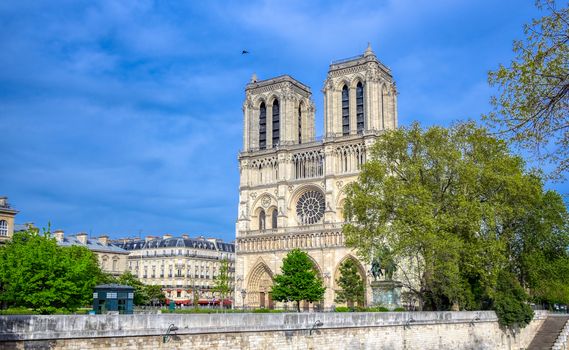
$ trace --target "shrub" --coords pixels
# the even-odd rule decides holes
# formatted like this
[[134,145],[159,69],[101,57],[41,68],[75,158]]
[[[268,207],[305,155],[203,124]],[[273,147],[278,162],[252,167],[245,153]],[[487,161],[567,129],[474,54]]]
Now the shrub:
[[393,310],[393,311],[397,312],[401,312],[406,311],[403,307],[398,307]]
[[340,306],[342,307],[336,307],[335,310],[337,312],[351,312],[351,309],[350,308],[345,306]]
[[389,310],[388,308],[381,306],[377,306],[373,307],[368,307],[366,311],[371,312],[388,312]]

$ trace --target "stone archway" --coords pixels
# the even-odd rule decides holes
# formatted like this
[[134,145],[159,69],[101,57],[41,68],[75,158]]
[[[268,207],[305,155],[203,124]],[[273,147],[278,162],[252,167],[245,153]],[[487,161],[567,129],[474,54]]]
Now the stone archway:
[[272,309],[274,305],[271,296],[271,288],[273,284],[273,274],[266,264],[263,262],[258,262],[256,266],[251,271],[248,280],[246,292],[246,297],[244,303],[247,307],[260,308],[268,308]]
[[366,273],[364,268],[358,259],[353,256],[348,254],[338,263],[334,271],[333,283],[334,289],[334,299],[336,298],[336,294],[339,287],[337,282],[340,276],[340,266],[347,260],[352,260],[356,265],[358,269],[359,274],[363,281],[364,285],[364,305],[358,305],[363,306],[367,305],[367,295],[366,291],[367,287]]

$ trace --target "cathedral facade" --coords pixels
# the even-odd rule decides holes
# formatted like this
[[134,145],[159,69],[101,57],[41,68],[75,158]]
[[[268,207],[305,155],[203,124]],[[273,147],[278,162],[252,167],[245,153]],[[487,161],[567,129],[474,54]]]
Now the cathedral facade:
[[347,259],[354,259],[366,284],[366,302],[371,301],[369,266],[358,260],[353,250],[346,247],[342,233],[345,186],[357,178],[361,166],[369,156],[369,150],[382,130],[397,128],[397,107],[396,90],[391,71],[380,62],[369,46],[363,54],[352,58],[331,62],[324,86],[324,135],[320,140],[315,137],[315,110],[310,88],[288,75],[260,81],[254,76],[245,89],[243,148],[238,157],[240,174],[238,217],[236,227],[236,306],[272,308],[278,304],[272,300],[270,293],[274,275],[279,274],[283,259],[290,250],[298,248],[308,253],[326,288],[322,307],[334,306],[340,265]]

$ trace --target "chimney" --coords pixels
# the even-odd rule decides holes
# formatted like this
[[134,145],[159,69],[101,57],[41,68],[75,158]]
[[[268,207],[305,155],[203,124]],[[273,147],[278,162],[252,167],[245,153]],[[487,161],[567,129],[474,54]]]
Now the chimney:
[[107,246],[108,245],[108,241],[109,237],[106,235],[101,235],[103,236],[98,237],[98,241],[103,245]]
[[182,234],[182,238],[185,239],[189,239],[189,235],[187,234]]
[[8,201],[7,202],[7,197],[3,196],[1,197],[0,198],[0,207],[7,208],[9,208]]
[[81,243],[85,245],[87,244],[87,233],[83,232],[76,234],[76,237],[80,242]]
[[57,242],[62,242],[64,237],[64,231],[60,229],[54,231],[55,239],[56,237]]
[[164,234],[163,237],[164,240],[171,238],[172,238],[172,235],[170,234]]

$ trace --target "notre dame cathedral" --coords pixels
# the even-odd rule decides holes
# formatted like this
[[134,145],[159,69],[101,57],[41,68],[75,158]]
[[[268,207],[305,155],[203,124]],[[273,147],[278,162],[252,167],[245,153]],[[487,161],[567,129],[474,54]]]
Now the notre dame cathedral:
[[240,172],[238,218],[236,228],[237,255],[236,260],[236,306],[271,308],[275,306],[270,293],[274,275],[279,274],[283,259],[290,250],[298,248],[309,254],[326,287],[323,306],[328,307],[334,304],[340,265],[347,259],[354,259],[366,284],[366,303],[371,300],[369,267],[358,260],[353,251],[345,246],[342,233],[344,192],[346,184],[356,180],[361,166],[366,161],[370,148],[382,130],[397,128],[397,108],[396,89],[390,69],[380,62],[369,46],[363,54],[355,57],[332,62],[324,86],[324,134],[321,140],[315,137],[315,110],[310,88],[292,77],[285,75],[261,81],[254,76],[245,89],[243,151],[238,155]]

